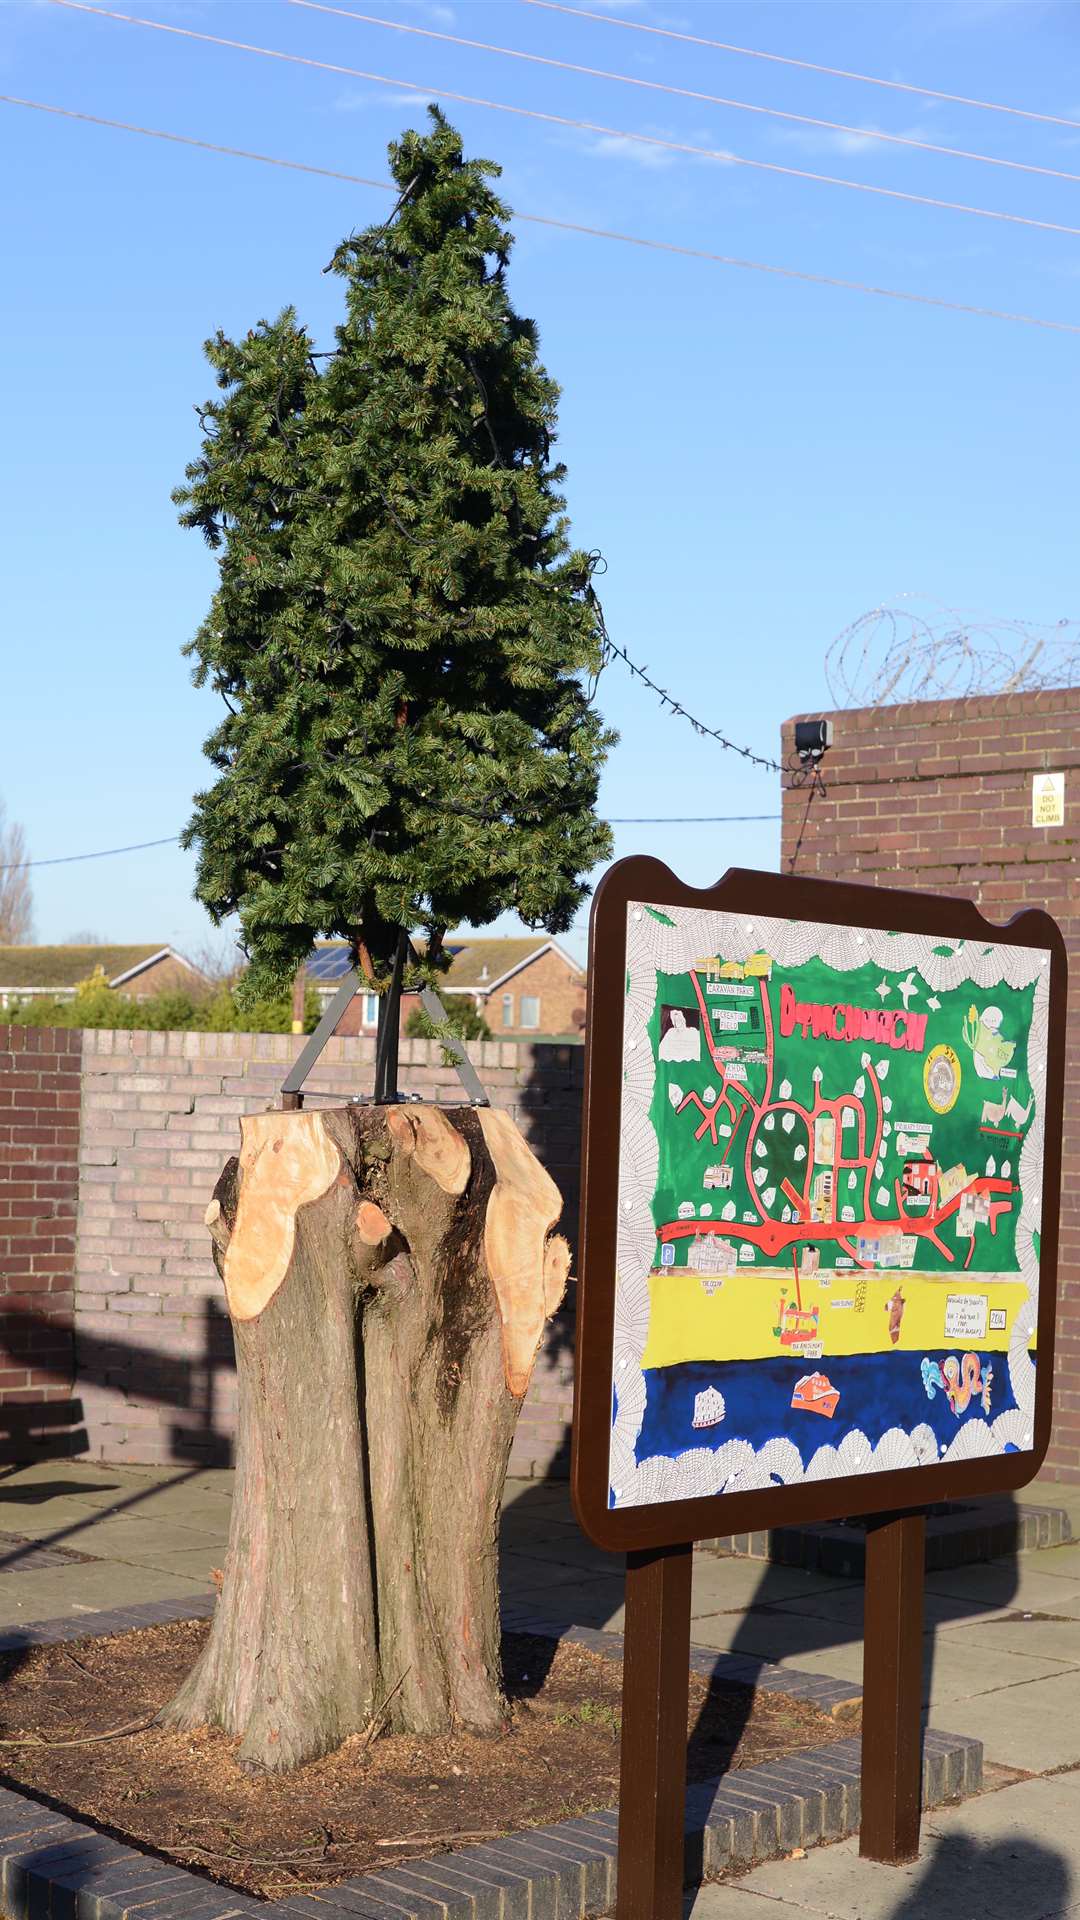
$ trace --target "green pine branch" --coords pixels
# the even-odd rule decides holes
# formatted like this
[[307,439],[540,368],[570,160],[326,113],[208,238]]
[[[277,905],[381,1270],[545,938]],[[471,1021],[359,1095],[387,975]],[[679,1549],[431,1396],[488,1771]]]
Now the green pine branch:
[[612,851],[610,831],[595,815],[599,775],[612,739],[587,692],[602,666],[602,628],[589,592],[590,556],[571,547],[556,444],[558,389],[540,362],[535,324],[514,312],[506,284],[512,241],[492,162],[464,159],[460,137],[435,108],[428,128],[390,146],[390,166],[402,193],[392,220],[343,241],[328,268],[343,282],[344,312],[332,356],[318,356],[292,308],[233,342],[220,333],[206,345],[219,393],[199,411],[203,445],[175,496],[183,524],[199,530],[218,558],[219,583],[207,616],[189,646],[195,681],[220,693],[228,709],[204,746],[216,778],[197,798],[184,843],[198,846],[197,893],[216,921],[238,913],[250,962],[248,992],[280,992],[321,935],[363,943],[381,977],[401,926],[432,940],[443,928],[516,911],[529,926],[565,931],[587,894],[587,874]]

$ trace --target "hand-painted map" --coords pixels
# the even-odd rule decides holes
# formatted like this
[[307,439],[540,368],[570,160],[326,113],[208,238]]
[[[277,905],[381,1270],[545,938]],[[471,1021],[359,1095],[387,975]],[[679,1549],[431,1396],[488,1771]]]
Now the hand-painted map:
[[1050,963],[1047,950],[640,904],[628,907],[610,1505],[620,1507],[1031,1448],[1034,1412],[1045,1079]]

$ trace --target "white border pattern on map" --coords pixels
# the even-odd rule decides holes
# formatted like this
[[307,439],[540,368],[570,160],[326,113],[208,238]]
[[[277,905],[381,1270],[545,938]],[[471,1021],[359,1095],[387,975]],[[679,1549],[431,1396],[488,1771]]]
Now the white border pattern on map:
[[[1040,1230],[1050,963],[1047,950],[781,919],[665,906],[668,925],[633,901],[627,907],[626,966],[613,1362],[617,1412],[612,1426],[609,1460],[612,1503],[619,1508],[756,1489],[778,1481],[784,1484],[930,1464],[1033,1447],[1035,1367],[1028,1349],[1029,1332],[1038,1325],[1039,1262],[1033,1237]],[[991,1421],[965,1421],[943,1456],[929,1424],[889,1429],[874,1446],[859,1430],[850,1431],[838,1446],[822,1445],[805,1461],[789,1438],[772,1439],[756,1450],[745,1439],[637,1461],[635,1452],[644,1417],[646,1385],[641,1366],[649,1321],[649,1280],[657,1240],[650,1206],[658,1174],[659,1144],[649,1116],[656,1068],[647,1030],[656,999],[658,973],[685,973],[702,953],[720,952],[738,962],[763,949],[783,968],[817,957],[840,972],[872,964],[891,971],[913,969],[934,993],[970,982],[978,990],[1036,985],[1027,1064],[1036,1110],[1020,1152],[1021,1207],[1015,1239],[1028,1312],[1015,1316],[1007,1361],[1015,1406]]]

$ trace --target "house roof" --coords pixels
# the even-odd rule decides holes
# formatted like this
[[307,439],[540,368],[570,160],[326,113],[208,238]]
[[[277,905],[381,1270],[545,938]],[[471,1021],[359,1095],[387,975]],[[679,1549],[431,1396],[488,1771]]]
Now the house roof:
[[157,942],[134,945],[32,946],[0,946],[0,989],[14,990],[31,988],[69,990],[88,978],[99,965],[110,983],[129,978],[157,958],[174,958],[191,967],[166,944]]
[[550,943],[544,936],[485,938],[463,941],[459,951],[455,952],[446,979],[446,987],[451,990],[487,992],[504,977],[517,970],[535,955],[548,947]]
[[[446,941],[445,951],[452,957],[449,969],[440,985],[447,991],[487,993],[539,954],[552,949],[578,973],[583,971],[570,956],[543,934],[534,936],[473,938],[452,936]],[[307,966],[308,977],[323,984],[342,978],[348,966],[346,942],[319,942]]]

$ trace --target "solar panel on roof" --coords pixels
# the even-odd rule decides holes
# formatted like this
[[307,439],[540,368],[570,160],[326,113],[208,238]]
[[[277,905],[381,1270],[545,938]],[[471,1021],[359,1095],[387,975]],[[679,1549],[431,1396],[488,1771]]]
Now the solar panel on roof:
[[330,948],[316,949],[306,964],[306,973],[309,980],[328,982],[342,979],[350,971],[351,963],[348,947],[343,946]]

